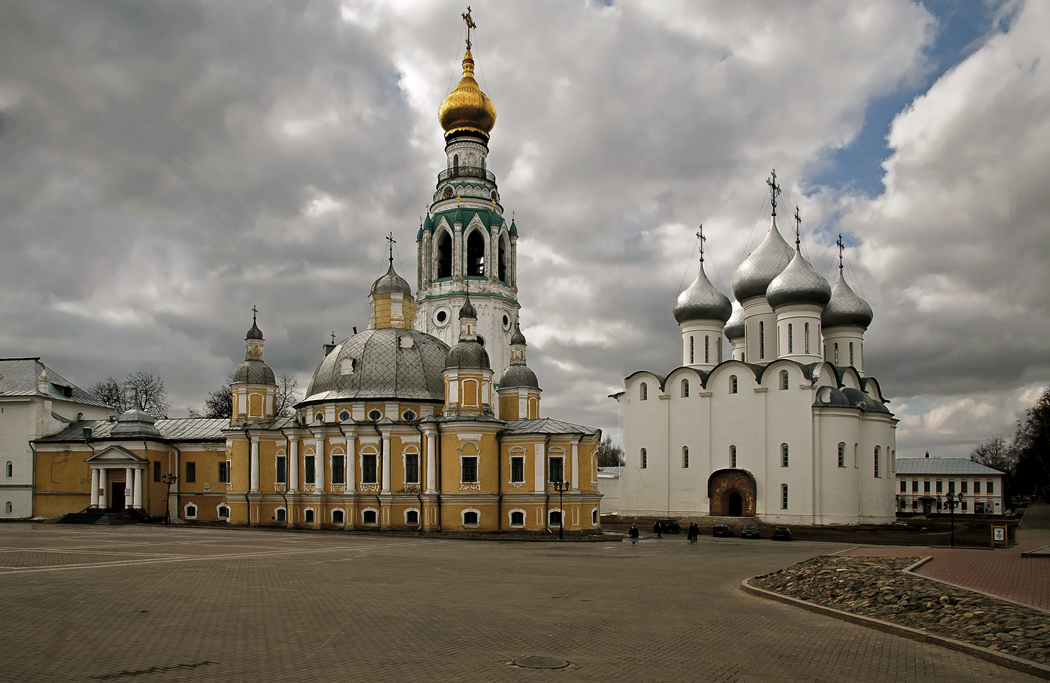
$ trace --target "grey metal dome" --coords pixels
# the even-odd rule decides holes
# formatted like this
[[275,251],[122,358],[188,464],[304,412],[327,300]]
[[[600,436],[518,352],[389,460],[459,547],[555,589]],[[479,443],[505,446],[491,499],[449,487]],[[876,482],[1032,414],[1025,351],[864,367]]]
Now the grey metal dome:
[[710,282],[701,263],[698,275],[691,285],[678,296],[673,311],[675,319],[679,323],[696,320],[719,320],[723,322],[727,321],[732,313],[732,305],[729,299]]
[[275,372],[262,360],[249,359],[243,362],[235,369],[232,375],[232,383],[265,384],[276,384]]
[[477,340],[460,340],[448,353],[444,365],[445,369],[457,368],[466,369],[490,369],[489,357],[484,347]]
[[745,318],[743,308],[737,308],[732,314],[723,329],[723,332],[726,338],[731,341],[737,339],[743,338],[745,334]]
[[845,281],[840,268],[839,277],[831,291],[831,298],[822,314],[822,325],[825,329],[840,326],[855,326],[867,329],[873,319],[873,312],[869,304],[854,292]]
[[471,303],[468,295],[464,302],[464,303],[459,312],[458,317],[459,319],[470,318],[476,319],[477,315],[476,311],[472,303]]
[[784,240],[776,226],[775,219],[771,219],[770,228],[762,242],[740,265],[734,273],[732,287],[735,299],[742,303],[751,297],[764,296],[769,285],[789,264],[793,255],[793,250]]
[[313,402],[335,399],[399,399],[444,402],[444,382],[442,372],[449,347],[437,338],[415,330],[394,328],[365,330],[343,341],[331,351],[317,367],[309,384],[304,402]]
[[800,251],[796,251],[790,263],[778,276],[773,279],[766,290],[766,294],[769,305],[775,309],[781,306],[791,304],[813,304],[825,307],[831,296],[831,288],[826,279],[814,270],[808,261],[802,256]]
[[528,388],[539,389],[538,379],[533,371],[525,365],[512,365],[507,368],[500,380],[500,388]]
[[817,407],[851,407],[850,401],[842,391],[834,387],[828,386],[821,386],[817,391],[815,401],[813,405]]
[[263,335],[262,331],[258,328],[257,323],[253,317],[253,324],[250,330],[246,334],[246,340],[263,340]]
[[865,393],[857,389],[849,388],[845,388],[841,391],[849,401],[850,405],[860,409],[864,412],[890,413],[889,409],[882,403],[873,399]]
[[510,340],[510,345],[519,345],[521,346],[526,345],[526,340],[523,334],[520,329],[518,321],[515,321],[515,323],[512,334]]
[[399,292],[409,296],[412,294],[410,284],[396,273],[391,262],[386,273],[374,282],[370,291],[371,294],[375,294]]
[[154,417],[139,408],[132,408],[119,415],[116,419],[116,423],[110,431],[110,436],[147,436],[160,437],[161,435],[155,424]]

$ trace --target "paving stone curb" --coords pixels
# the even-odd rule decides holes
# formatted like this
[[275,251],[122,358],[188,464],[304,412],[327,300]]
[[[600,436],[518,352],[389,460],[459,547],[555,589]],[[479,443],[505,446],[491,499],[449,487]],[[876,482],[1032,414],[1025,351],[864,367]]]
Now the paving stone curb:
[[[760,577],[752,577],[741,581],[741,587],[744,592],[797,607],[883,632],[922,642],[936,645],[960,652],[1012,669],[1050,680],[1050,667],[1012,655],[995,651],[968,643],[905,626],[851,613],[783,595],[750,585],[751,580]],[[925,557],[907,568],[908,572],[933,558]],[[928,577],[921,578],[937,581]]]

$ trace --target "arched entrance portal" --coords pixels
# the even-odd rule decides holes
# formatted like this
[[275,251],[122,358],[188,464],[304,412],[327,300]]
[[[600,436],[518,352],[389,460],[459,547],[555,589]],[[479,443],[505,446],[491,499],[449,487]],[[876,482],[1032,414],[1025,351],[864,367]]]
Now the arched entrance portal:
[[710,516],[754,517],[756,513],[756,487],[754,478],[751,473],[740,469],[727,469],[714,472],[711,476],[708,483],[709,503]]

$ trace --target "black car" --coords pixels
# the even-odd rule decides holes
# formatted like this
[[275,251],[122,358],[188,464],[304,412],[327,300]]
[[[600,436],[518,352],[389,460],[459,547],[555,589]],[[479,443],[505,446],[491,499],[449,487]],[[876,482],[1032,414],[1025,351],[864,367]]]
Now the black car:
[[776,526],[773,530],[771,538],[774,540],[788,541],[792,541],[792,534],[790,529],[785,526]]
[[678,522],[672,519],[662,519],[656,521],[656,525],[659,525],[661,533],[671,533],[678,534],[681,532],[681,528]]
[[733,537],[733,528],[729,524],[723,523],[716,523],[713,528],[713,536],[718,537]]
[[757,525],[752,524],[744,525],[741,531],[741,538],[761,538],[759,528]]

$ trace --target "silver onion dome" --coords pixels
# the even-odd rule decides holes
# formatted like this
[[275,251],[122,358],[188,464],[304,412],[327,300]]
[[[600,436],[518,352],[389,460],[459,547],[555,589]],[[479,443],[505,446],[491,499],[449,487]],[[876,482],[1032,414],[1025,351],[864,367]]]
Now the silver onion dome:
[[867,329],[873,319],[873,311],[869,304],[854,292],[845,281],[840,268],[839,278],[831,290],[831,298],[822,314],[822,325],[825,329],[840,326],[854,326]]
[[698,274],[691,285],[678,296],[673,311],[674,317],[678,323],[697,320],[719,320],[723,322],[727,321],[732,313],[732,305],[729,299],[708,280],[702,262]]
[[776,226],[775,219],[771,219],[770,228],[762,242],[740,265],[734,273],[732,287],[735,299],[742,303],[751,297],[764,296],[771,281],[784,270],[792,259],[793,251],[784,240]]
[[264,384],[271,385],[276,384],[275,374],[271,368],[263,360],[249,359],[237,366],[232,375],[232,383]]
[[396,273],[391,262],[386,273],[374,282],[370,291],[371,294],[377,294],[398,292],[410,296],[412,295],[410,284]]
[[444,402],[443,368],[449,350],[447,345],[433,336],[411,329],[385,328],[365,330],[343,341],[328,354],[316,369],[308,387],[304,403],[336,399],[400,399]]
[[726,338],[731,341],[737,339],[743,338],[745,334],[745,318],[743,308],[737,308],[732,314],[723,329],[723,332]]
[[772,280],[767,289],[766,294],[769,305],[775,309],[781,306],[791,304],[813,304],[825,307],[831,296],[831,288],[826,279],[814,270],[808,261],[801,255],[800,251],[796,251],[794,256],[786,268]]
[[516,320],[510,340],[510,345],[517,345],[522,346],[526,345],[526,340],[520,328],[518,321]]

